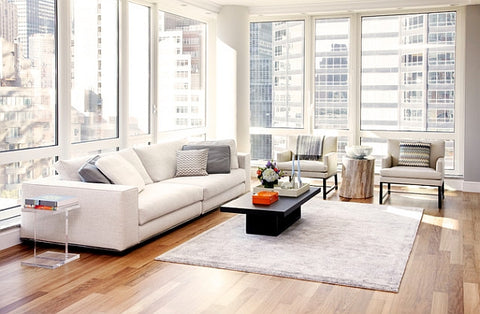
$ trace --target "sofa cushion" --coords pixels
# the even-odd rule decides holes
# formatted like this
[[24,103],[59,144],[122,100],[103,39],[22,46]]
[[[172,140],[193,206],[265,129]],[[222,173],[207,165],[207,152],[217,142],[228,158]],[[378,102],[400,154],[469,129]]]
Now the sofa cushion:
[[430,157],[430,149],[431,143],[411,142],[401,142],[399,149],[400,149],[399,156],[398,166],[404,166],[425,167],[429,167],[430,161],[429,163]]
[[78,170],[93,156],[84,156],[76,158],[65,160],[59,160],[54,163],[54,167],[59,175],[61,180],[78,181],[82,181],[82,179],[78,172]]
[[137,187],[139,192],[143,191],[145,187],[145,183],[142,177],[130,163],[118,154],[109,154],[102,157],[96,161],[96,165],[99,170],[111,181],[115,184],[134,186]]
[[131,164],[133,165],[136,170],[141,176],[146,184],[150,184],[153,183],[152,179],[151,179],[136,152],[131,148],[127,148],[116,152]]
[[222,140],[208,141],[192,142],[188,144],[191,145],[211,146],[220,145],[228,145],[230,148],[230,158],[231,160],[230,165],[231,169],[235,169],[239,168],[238,158],[237,153],[237,148],[235,140],[231,139],[226,139]]
[[176,167],[176,152],[185,144],[185,140],[175,140],[173,141],[166,141],[151,145],[140,147],[135,147],[134,149],[140,159],[151,179],[156,182],[175,177]]
[[207,168],[206,170],[208,174],[223,173],[230,173],[230,165],[231,161],[230,154],[230,145],[184,145],[181,150],[196,150],[204,148],[208,148],[208,153]]
[[204,176],[208,175],[206,170],[207,166],[208,153],[208,149],[203,149],[199,150],[181,150],[177,151],[176,168],[176,177],[189,176]]
[[[327,166],[322,162],[321,161],[307,160],[301,160],[300,163],[300,169],[302,173],[302,171],[309,172],[327,172],[328,170]],[[287,171],[291,172],[292,166],[292,161],[288,161],[286,162],[278,162],[277,164],[277,168],[284,171]],[[295,162],[295,171],[299,170],[298,169],[298,164],[296,160]]]
[[203,197],[203,190],[199,187],[191,185],[185,185],[169,183],[162,181],[145,186],[145,188],[143,192],[139,194],[138,202],[139,218],[139,224],[142,225],[150,221],[192,204],[202,201]]
[[214,174],[206,176],[188,177],[178,177],[167,180],[164,182],[186,185],[191,185],[203,188],[203,199],[205,200],[224,192],[246,181],[244,169],[232,169],[230,174]]
[[386,168],[380,169],[380,175],[384,177],[410,178],[424,179],[435,180],[442,180],[442,173],[435,170],[429,167],[423,167],[401,166],[395,166],[397,167]]
[[101,183],[110,184],[111,182],[97,167],[95,163],[100,158],[102,158],[98,155],[97,155],[87,160],[87,161],[78,171],[78,173],[84,182],[97,183]]

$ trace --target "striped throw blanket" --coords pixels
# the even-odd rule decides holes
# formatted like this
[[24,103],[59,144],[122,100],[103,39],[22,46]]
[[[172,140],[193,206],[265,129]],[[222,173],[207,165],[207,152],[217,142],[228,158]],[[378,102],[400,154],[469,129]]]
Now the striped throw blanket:
[[323,140],[325,136],[302,135],[297,136],[296,155],[296,159],[305,160],[320,160],[322,156]]

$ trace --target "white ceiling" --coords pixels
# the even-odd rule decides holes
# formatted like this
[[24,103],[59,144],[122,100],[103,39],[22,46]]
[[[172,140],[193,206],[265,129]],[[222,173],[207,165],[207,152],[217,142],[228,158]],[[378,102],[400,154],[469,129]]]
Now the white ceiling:
[[[393,8],[405,9],[412,8],[427,8],[451,6],[460,6],[476,4],[480,4],[480,0],[401,0],[399,1],[385,0],[290,0],[177,0],[180,4],[191,6],[212,12],[217,13],[221,10],[222,6],[228,6],[235,5],[248,7],[250,14],[255,15],[297,14],[316,14],[338,12],[356,12],[367,11],[390,10]],[[153,0],[157,2],[164,2],[164,0]]]

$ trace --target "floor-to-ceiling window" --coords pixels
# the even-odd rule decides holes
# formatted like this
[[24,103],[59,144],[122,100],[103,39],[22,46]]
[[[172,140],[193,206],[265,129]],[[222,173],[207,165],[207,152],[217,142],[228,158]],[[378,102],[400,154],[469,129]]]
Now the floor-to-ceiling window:
[[325,130],[337,130],[337,143],[339,151],[343,151],[348,142],[348,133],[352,128],[348,119],[349,105],[351,102],[351,90],[349,78],[351,74],[350,63],[350,18],[317,18],[314,23],[315,40],[314,43],[314,106],[313,117],[314,123],[313,128],[315,132],[321,133]]
[[[274,45],[275,39],[281,37],[282,33],[275,34],[274,30],[265,28],[276,23],[257,21],[250,23],[250,49],[251,73],[250,77],[251,137],[252,159],[276,159],[276,151],[292,145],[288,143],[288,136],[301,133],[338,135],[338,151],[343,154],[345,145],[363,144],[374,146],[374,155],[380,156],[386,153],[386,138],[446,139],[446,167],[449,174],[461,174],[461,166],[457,154],[460,150],[461,134],[460,124],[462,117],[455,113],[463,107],[462,99],[457,97],[455,76],[458,71],[456,52],[459,48],[457,42],[457,11],[442,11],[387,15],[371,15],[353,14],[349,16],[305,18],[305,22],[312,25],[305,37],[312,53],[304,52],[305,60],[301,62],[309,67],[304,73],[306,96],[302,104],[304,110],[303,125],[297,124],[298,131],[292,132],[287,125],[276,124],[281,130],[274,129],[275,106],[274,87],[281,81],[274,76],[280,65],[273,58],[283,50]],[[283,92],[289,92],[287,86],[280,86]],[[270,125],[261,123],[262,119],[269,121]],[[292,20],[283,23],[296,23]],[[264,34],[272,34],[269,38]]]
[[5,205],[0,207],[0,228],[3,220],[19,215],[19,211],[1,210],[12,206],[10,202],[4,200],[19,198],[22,181],[51,174],[52,156],[33,156],[29,152],[34,149],[57,145],[56,123],[57,119],[56,102],[57,95],[56,58],[56,8],[54,0],[38,0],[34,1],[20,0],[0,0],[0,153],[13,152],[24,155],[25,158],[0,164],[0,201]]
[[151,66],[150,57],[150,29],[151,25],[150,20],[150,7],[135,3],[129,2],[129,64],[129,107],[128,134],[131,136],[150,134],[150,70]]
[[[133,145],[145,145],[163,137],[204,137],[206,132],[206,94],[207,25],[211,19],[205,17],[203,12],[189,10],[183,17],[182,6],[173,10],[177,15],[159,10],[162,6],[141,0],[124,1],[110,0],[0,0],[0,218],[0,230],[4,227],[3,221],[14,219],[13,224],[18,224],[19,209],[18,202],[21,197],[21,184],[25,181],[55,174],[53,165],[56,160],[113,151]],[[199,15],[201,21],[191,18]],[[159,52],[154,57],[152,51]]]
[[158,96],[158,132],[196,128],[202,128],[206,126],[206,86],[205,81],[206,75],[206,23],[159,10],[158,15]]
[[[396,133],[398,137],[409,137],[411,131],[422,138],[428,138],[434,133],[441,138],[446,139],[446,169],[454,169],[454,144],[453,135],[455,131],[455,86],[456,12],[440,12],[436,13],[394,15],[375,17],[363,17],[361,22],[362,28],[362,40],[361,53],[362,57],[361,78],[361,113],[360,126],[362,131],[388,131]],[[376,146],[380,152],[384,141],[362,135],[361,143]]]
[[275,152],[285,148],[287,141],[286,136],[276,136],[267,129],[288,129],[292,130],[304,128],[304,71],[305,49],[305,21],[279,21],[277,22],[259,22],[250,24],[250,105],[251,127],[261,131],[251,133],[251,153],[253,159],[270,159]]
[[71,94],[71,117],[72,133],[71,142],[74,143],[118,137],[118,4],[116,0],[99,0],[93,1],[73,0],[72,8],[71,51],[72,49],[71,66],[72,87]]

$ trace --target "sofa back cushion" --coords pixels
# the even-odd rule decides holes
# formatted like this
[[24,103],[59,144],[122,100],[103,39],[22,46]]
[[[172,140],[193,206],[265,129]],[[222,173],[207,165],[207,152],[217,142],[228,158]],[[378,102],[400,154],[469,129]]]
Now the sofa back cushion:
[[164,141],[149,146],[135,147],[134,149],[141,161],[151,179],[156,182],[168,179],[174,177],[176,172],[176,154],[177,150],[181,150],[182,146],[187,143],[183,138],[182,140]]

